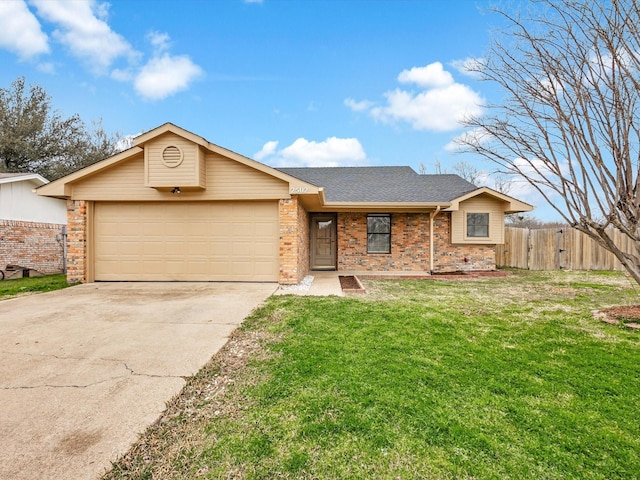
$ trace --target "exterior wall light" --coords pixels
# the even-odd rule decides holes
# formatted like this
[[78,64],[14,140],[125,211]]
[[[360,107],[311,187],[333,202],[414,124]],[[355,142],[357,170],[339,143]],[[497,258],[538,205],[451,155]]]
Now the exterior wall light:
[[174,187],[171,191],[172,194],[181,194],[181,190],[180,187]]

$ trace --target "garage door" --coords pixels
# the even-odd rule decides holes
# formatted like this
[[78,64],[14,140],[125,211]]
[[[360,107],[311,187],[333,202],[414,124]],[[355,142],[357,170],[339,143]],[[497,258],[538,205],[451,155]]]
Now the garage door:
[[94,220],[95,234],[94,275],[96,280],[110,281],[123,280],[154,281],[180,280],[185,281],[278,281],[278,207],[276,202],[150,202],[146,203],[96,203]]

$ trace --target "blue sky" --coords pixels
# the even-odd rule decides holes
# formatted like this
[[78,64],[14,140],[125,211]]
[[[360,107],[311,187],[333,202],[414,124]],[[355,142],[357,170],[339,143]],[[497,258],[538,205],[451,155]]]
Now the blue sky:
[[[133,136],[169,121],[236,152],[274,166],[408,165],[418,170],[421,164],[434,174],[437,161],[446,171],[462,159],[489,173],[496,167],[470,155],[452,152],[451,141],[463,133],[458,122],[467,113],[481,114],[483,103],[500,100],[500,92],[464,72],[464,64],[471,59],[482,58],[499,18],[482,10],[490,3],[484,0],[209,0],[114,0],[109,2],[74,0],[3,0],[0,4],[0,87],[7,88],[18,75],[47,89],[55,108],[65,116],[77,113],[87,122],[101,118],[107,130]],[[526,184],[516,183],[509,194],[537,206],[535,216],[546,221],[558,218]]]

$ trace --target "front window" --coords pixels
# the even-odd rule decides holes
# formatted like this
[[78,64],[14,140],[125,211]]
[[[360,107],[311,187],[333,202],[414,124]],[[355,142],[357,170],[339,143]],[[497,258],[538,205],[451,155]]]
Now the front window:
[[390,253],[391,249],[391,215],[387,214],[371,214],[367,216],[367,253]]
[[489,237],[489,213],[467,213],[467,237],[482,237],[486,238]]

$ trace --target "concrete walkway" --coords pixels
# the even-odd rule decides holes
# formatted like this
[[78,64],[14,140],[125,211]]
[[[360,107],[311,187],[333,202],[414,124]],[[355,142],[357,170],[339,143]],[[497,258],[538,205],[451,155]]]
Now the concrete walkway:
[[124,454],[146,427],[154,422],[165,408],[165,403],[182,390],[186,378],[196,373],[225,343],[232,332],[253,309],[275,291],[277,284],[203,283],[96,283],[77,286],[54,292],[0,301],[0,479],[54,479],[95,480],[119,455]]
[[[339,272],[335,271],[312,271],[300,285],[288,286],[280,286],[274,295],[289,295],[287,294],[302,296],[327,296],[331,295],[340,296],[344,296],[339,279]],[[309,278],[313,277],[311,284],[307,285]]]

